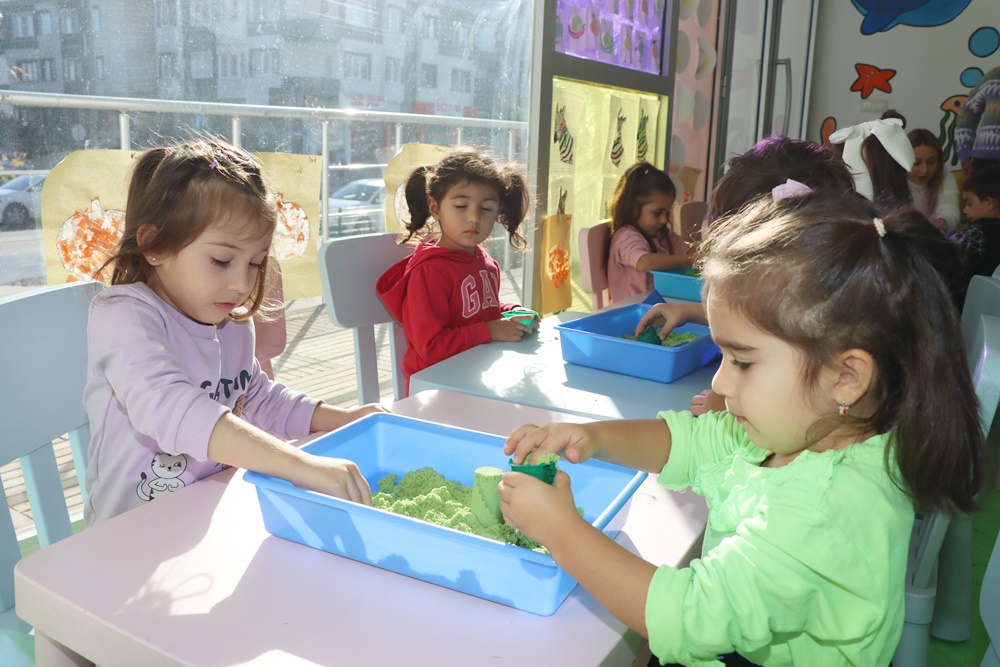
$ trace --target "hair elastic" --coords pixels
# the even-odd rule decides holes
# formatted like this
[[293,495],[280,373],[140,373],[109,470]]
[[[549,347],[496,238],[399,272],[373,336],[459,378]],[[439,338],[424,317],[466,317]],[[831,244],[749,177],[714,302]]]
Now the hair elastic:
[[771,192],[774,201],[778,201],[794,197],[806,196],[814,191],[809,186],[792,179],[787,179],[785,183],[780,184],[774,187]]
[[873,219],[873,224],[880,238],[886,236],[886,229],[883,222],[882,218],[877,217]]

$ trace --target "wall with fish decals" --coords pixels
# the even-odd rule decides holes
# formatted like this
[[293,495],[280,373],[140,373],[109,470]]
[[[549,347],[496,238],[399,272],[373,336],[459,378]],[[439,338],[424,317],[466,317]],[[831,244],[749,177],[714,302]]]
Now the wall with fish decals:
[[946,164],[957,169],[957,159],[952,148],[956,111],[983,73],[1000,64],[1000,15],[997,0],[854,0],[820,3],[807,138],[823,142],[834,130],[879,117],[886,108],[896,109],[907,118],[906,129],[925,128],[937,134],[943,145]]

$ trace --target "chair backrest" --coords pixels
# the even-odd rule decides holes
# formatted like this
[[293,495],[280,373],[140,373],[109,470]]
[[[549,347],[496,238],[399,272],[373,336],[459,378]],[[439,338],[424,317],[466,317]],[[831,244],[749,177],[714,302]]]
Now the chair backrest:
[[[69,435],[81,493],[86,501],[85,472],[90,435],[82,397],[87,378],[87,328],[89,304],[103,286],[94,282],[77,282],[34,290],[0,298],[0,365],[6,378],[0,385],[0,466],[19,460],[40,545],[44,547],[73,533],[52,442],[65,434]],[[21,556],[10,512],[4,511],[0,513],[0,613],[12,609],[14,605],[13,568]],[[0,627],[8,626],[5,618],[0,614]],[[15,619],[11,626],[21,629]]]
[[974,339],[980,329],[980,315],[1000,316],[1000,278],[975,275],[970,279],[961,316],[961,329],[965,348],[971,357],[978,348],[974,346]]
[[398,233],[382,233],[329,239],[321,245],[318,258],[325,301],[329,318],[335,325],[354,329],[357,374],[360,404],[378,402],[380,397],[374,328],[376,324],[390,323],[390,351],[395,399],[402,398],[406,395],[402,364],[406,343],[402,327],[392,319],[376,292],[375,286],[378,279],[388,268],[413,252],[413,246],[397,245]]
[[[1000,399],[1000,336],[997,332],[1000,327],[1000,318],[983,316],[983,343],[979,357],[976,363],[981,382],[989,382],[988,392],[980,393],[977,386],[977,392],[983,405],[984,414],[988,414],[990,406],[997,408],[996,402]],[[1000,645],[1000,572],[1000,535],[997,540],[985,571],[982,583],[982,591],[979,604],[981,617],[994,648]],[[988,425],[983,432],[989,430]],[[993,402],[986,404],[987,400]]]
[[584,291],[592,295],[593,311],[597,311],[603,308],[605,293],[608,288],[607,265],[608,248],[610,243],[610,220],[605,220],[594,226],[582,228],[579,233],[578,244],[580,256],[581,280]]
[[699,231],[708,211],[708,203],[704,201],[690,201],[681,205],[680,210],[680,235],[687,241],[691,240],[693,235]]

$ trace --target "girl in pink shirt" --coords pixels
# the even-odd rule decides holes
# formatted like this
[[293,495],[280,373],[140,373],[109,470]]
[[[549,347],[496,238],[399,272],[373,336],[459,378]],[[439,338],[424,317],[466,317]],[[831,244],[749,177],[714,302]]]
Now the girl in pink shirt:
[[611,203],[611,228],[612,234],[607,265],[610,302],[620,301],[649,290],[654,286],[650,270],[668,271],[692,266],[693,260],[687,245],[679,235],[670,230],[671,209],[676,198],[676,189],[670,178],[661,170],[645,162],[633,164],[624,172],[618,182]]

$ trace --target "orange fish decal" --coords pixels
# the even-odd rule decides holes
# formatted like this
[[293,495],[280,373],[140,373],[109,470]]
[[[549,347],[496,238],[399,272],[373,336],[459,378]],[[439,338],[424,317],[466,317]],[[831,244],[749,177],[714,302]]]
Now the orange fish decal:
[[870,65],[858,63],[855,66],[858,76],[850,88],[851,91],[861,91],[861,98],[868,98],[875,88],[888,93],[892,93],[892,88],[889,80],[896,74],[896,70],[890,69],[880,69]]

